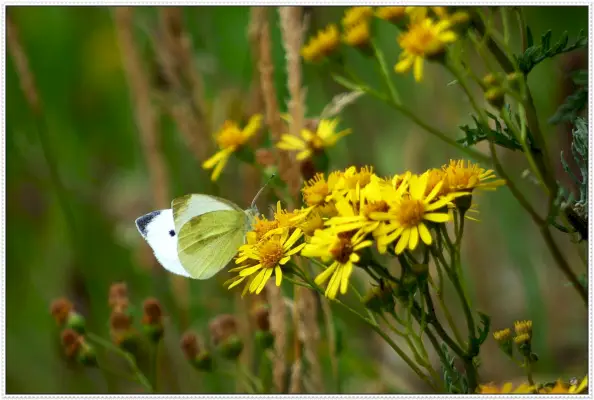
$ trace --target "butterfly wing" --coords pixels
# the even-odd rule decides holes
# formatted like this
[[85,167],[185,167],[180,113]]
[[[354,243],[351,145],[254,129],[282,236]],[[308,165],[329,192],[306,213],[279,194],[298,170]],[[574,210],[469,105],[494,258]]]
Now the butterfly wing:
[[177,198],[173,200],[172,205],[173,215],[176,231],[180,231],[183,225],[193,218],[200,215],[215,211],[229,210],[242,211],[238,206],[228,200],[213,196],[201,194],[189,194]]
[[193,217],[184,224],[179,231],[177,252],[182,265],[187,272],[194,278],[203,280],[211,277],[223,269],[236,254],[240,246],[244,243],[248,222],[247,214],[240,210],[218,210]]
[[171,209],[162,210],[154,211],[137,218],[135,222],[138,230],[142,236],[147,242],[152,249],[156,258],[163,267],[170,272],[187,277],[191,277],[183,267],[178,256],[177,247],[177,236],[174,224],[173,213]]

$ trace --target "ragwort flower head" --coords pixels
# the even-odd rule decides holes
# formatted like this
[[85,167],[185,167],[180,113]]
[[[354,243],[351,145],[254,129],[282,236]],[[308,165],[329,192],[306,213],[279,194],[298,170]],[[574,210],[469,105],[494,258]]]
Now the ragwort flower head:
[[330,24],[324,29],[319,31],[315,36],[311,37],[306,45],[301,49],[301,55],[306,62],[317,62],[328,56],[336,50],[340,44],[340,34],[338,28],[335,24]]
[[432,245],[432,238],[426,223],[443,223],[449,221],[451,217],[444,208],[451,202],[452,197],[446,196],[436,199],[442,183],[437,184],[429,194],[425,194],[428,180],[428,172],[420,176],[415,175],[411,176],[408,182],[408,191],[399,198],[395,198],[390,201],[390,211],[373,213],[373,217],[387,222],[377,236],[378,249],[383,253],[387,250],[387,246],[398,239],[395,249],[396,254],[402,253],[406,248],[413,250],[418,246],[419,238],[427,245]]
[[427,16],[427,11],[425,7],[417,7],[420,9],[410,13],[410,23],[406,32],[401,33],[398,38],[398,42],[402,50],[399,61],[394,68],[397,73],[404,73],[413,68],[414,72],[414,77],[417,82],[422,81],[424,60],[434,58],[443,53],[447,44],[451,43],[457,40],[457,34],[450,29],[452,24],[449,20],[445,20],[437,21]]
[[445,182],[450,192],[459,191],[473,191],[474,189],[487,190],[495,190],[497,187],[505,184],[505,180],[497,179],[493,170],[486,170],[482,168],[477,164],[474,164],[469,161],[465,164],[464,160],[450,160],[450,164],[441,167],[445,174]]
[[240,265],[229,272],[238,272],[238,276],[230,279],[224,284],[230,289],[247,280],[242,296],[248,292],[257,294],[261,293],[267,282],[274,272],[275,276],[276,285],[280,286],[283,274],[282,270],[284,265],[290,260],[292,256],[299,252],[305,244],[296,244],[304,233],[299,229],[295,229],[289,237],[289,229],[282,229],[282,233],[275,233],[268,235],[255,244],[245,244],[239,249],[239,253],[235,263]]
[[342,173],[340,175],[332,191],[332,197],[337,198],[344,197],[349,201],[356,203],[359,201],[360,190],[370,183],[374,175],[373,171],[373,167],[365,166],[359,169],[353,166],[348,168]]
[[326,148],[334,146],[339,139],[351,133],[351,129],[346,129],[339,132],[336,132],[339,121],[338,119],[322,119],[319,123],[315,132],[306,128],[302,129],[300,136],[288,134],[283,134],[276,146],[280,149],[290,151],[297,151],[297,160],[302,161],[311,158],[313,154]]
[[368,22],[374,14],[373,8],[369,6],[361,6],[359,7],[351,7],[346,10],[344,16],[342,20],[342,24],[345,28],[350,27],[362,22]]
[[376,16],[381,19],[395,23],[399,21],[406,15],[406,11],[405,11],[407,7],[403,6],[387,6],[383,7],[377,7],[376,12]]
[[588,385],[588,378],[589,377],[585,376],[580,383],[576,378],[574,382],[567,383],[559,379],[556,381],[554,386],[550,387],[543,387],[539,389],[539,393],[544,394],[580,394],[587,393]]
[[242,129],[234,122],[230,121],[226,121],[219,132],[215,136],[219,149],[217,153],[203,163],[202,167],[206,169],[213,169],[211,176],[212,181],[216,181],[220,175],[230,156],[248,141],[260,128],[263,115],[257,114],[251,117],[247,125]]
[[308,257],[320,257],[323,261],[332,262],[322,273],[315,278],[315,283],[320,286],[329,280],[325,292],[325,296],[334,300],[339,290],[342,295],[347,291],[349,280],[355,264],[360,261],[360,256],[356,253],[360,250],[373,244],[371,240],[365,240],[364,236],[348,232],[338,233],[330,229],[317,230],[311,240],[302,250],[301,255]]
[[349,26],[344,27],[343,41],[349,46],[361,49],[365,49],[369,45],[371,37],[370,27],[370,23],[367,21],[361,21],[357,23]]
[[514,388],[513,384],[510,382],[505,382],[502,386],[498,386],[492,383],[483,385],[479,385],[477,392],[480,394],[499,394],[514,393],[519,394],[534,393],[534,386],[527,383],[523,383],[518,386]]

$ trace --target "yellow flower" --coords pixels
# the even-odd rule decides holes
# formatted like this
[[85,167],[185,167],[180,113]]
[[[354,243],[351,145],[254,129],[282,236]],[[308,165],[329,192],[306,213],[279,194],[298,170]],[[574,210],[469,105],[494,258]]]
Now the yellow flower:
[[301,221],[298,226],[304,233],[306,237],[306,241],[308,240],[307,237],[312,237],[315,233],[315,231],[320,230],[324,228],[324,218],[322,213],[318,211],[314,211],[309,213],[305,219]]
[[342,20],[342,24],[345,28],[350,27],[357,24],[361,22],[367,22],[373,15],[373,8],[368,6],[362,7],[352,7],[345,10],[345,14]]
[[378,235],[377,240],[378,248],[382,253],[386,251],[388,245],[398,239],[395,250],[398,255],[408,247],[411,251],[416,248],[420,238],[426,245],[431,245],[432,237],[425,223],[427,221],[438,223],[448,222],[451,218],[447,212],[435,212],[451,203],[452,197],[445,196],[436,201],[436,197],[441,187],[441,183],[437,184],[429,194],[425,195],[428,178],[428,173],[418,176],[412,176],[409,180],[409,192],[404,194],[400,199],[396,198],[390,204],[389,212],[375,213],[371,214],[375,218],[389,221]]
[[457,35],[450,28],[452,23],[448,20],[442,20],[437,22],[426,16],[427,12],[426,8],[420,6],[420,10],[411,13],[411,21],[407,31],[402,33],[398,38],[398,42],[402,50],[399,61],[394,68],[397,73],[403,73],[409,71],[414,65],[414,77],[417,82],[421,81],[423,74],[423,65],[424,59],[434,57],[443,52],[447,44],[457,40]]
[[522,321],[515,321],[514,323],[514,327],[516,335],[520,335],[525,334],[531,335],[532,333],[532,321],[530,320],[524,320]]
[[575,379],[575,383],[571,383],[567,384],[560,379],[558,379],[553,387],[542,387],[539,391],[539,393],[546,394],[579,394],[586,393],[588,386],[588,378],[586,375],[578,385],[578,381],[579,380]]
[[505,328],[505,329],[493,332],[494,339],[499,342],[503,342],[508,341],[511,337],[511,331],[509,328]]
[[315,133],[308,129],[302,129],[300,136],[285,134],[281,135],[281,140],[276,144],[279,149],[291,151],[298,151],[297,160],[300,161],[310,158],[316,152],[328,147],[334,146],[339,139],[351,133],[351,129],[346,129],[336,133],[336,129],[339,121],[338,119],[327,120],[323,119],[319,123]]
[[331,299],[335,298],[339,290],[341,294],[345,294],[347,290],[349,279],[355,264],[360,261],[360,257],[356,252],[372,245],[372,240],[365,240],[362,235],[353,235],[349,233],[337,233],[326,229],[316,231],[308,244],[302,250],[301,255],[308,257],[319,257],[326,261],[332,261],[331,265],[315,278],[315,283],[320,286],[330,279],[325,291],[325,296]]
[[378,18],[392,22],[396,22],[400,20],[406,14],[405,9],[408,7],[402,6],[388,6],[384,7],[377,7],[376,11],[376,15]]
[[317,173],[313,178],[307,181],[302,189],[303,199],[306,205],[311,207],[316,206],[322,206],[327,203],[327,199],[330,195],[339,176],[336,172],[329,175],[328,181],[326,181],[323,173]]
[[244,264],[232,269],[229,272],[239,272],[238,276],[231,279],[224,283],[230,289],[238,285],[247,278],[249,278],[247,283],[244,289],[243,294],[247,292],[259,294],[263,289],[266,283],[274,272],[276,280],[276,285],[280,286],[282,279],[282,266],[286,264],[294,254],[298,253],[304,246],[304,243],[294,246],[303,234],[301,230],[297,229],[289,236],[289,230],[285,229],[279,234],[273,234],[265,238],[256,244],[248,244],[244,245],[239,249],[239,253],[235,264]]
[[236,123],[227,120],[223,125],[221,129],[216,135],[216,139],[219,149],[217,153],[207,160],[203,162],[202,167],[205,169],[214,169],[210,178],[214,181],[217,179],[232,153],[236,151],[243,145],[257,132],[261,125],[262,115],[258,114],[251,117],[247,125],[241,130]]
[[286,210],[282,209],[280,200],[277,203],[277,208],[275,214],[275,219],[278,223],[278,229],[293,229],[301,222],[306,218],[307,214],[304,210],[298,209],[290,212]]
[[330,24],[325,29],[318,31],[317,35],[310,38],[307,44],[301,49],[301,55],[306,62],[316,62],[326,57],[336,50],[340,44],[340,34],[338,28],[335,24]]
[[344,197],[348,200],[354,203],[359,201],[360,190],[364,188],[367,184],[371,182],[372,176],[374,176],[373,171],[373,167],[365,166],[358,170],[353,166],[345,170],[340,176],[333,190],[332,197]]
[[528,383],[523,383],[518,386],[514,389],[512,382],[505,382],[500,388],[492,383],[484,385],[479,385],[478,389],[478,393],[483,394],[497,394],[516,393],[521,394],[534,393],[534,386],[529,385]]
[[275,219],[269,220],[264,216],[260,215],[255,217],[252,227],[252,231],[248,232],[247,237],[247,242],[250,244],[254,244],[258,242],[270,232],[276,230],[279,226],[279,221]]
[[350,46],[359,48],[363,48],[369,44],[371,36],[369,22],[367,21],[362,21],[350,26],[344,28],[345,32],[343,35],[343,40],[346,44]]
[[480,168],[478,164],[473,164],[468,160],[466,166],[464,160],[450,160],[449,165],[443,166],[442,169],[444,171],[446,183],[450,192],[464,190],[472,191],[473,189],[494,190],[498,187],[505,184],[505,180],[499,179],[495,179],[494,170],[487,170]]
[[440,20],[446,20],[453,24],[451,25],[462,24],[468,22],[470,18],[469,14],[465,11],[456,11],[451,15],[447,9],[447,7],[435,6],[436,7],[431,7],[432,11],[437,15]]
[[349,202],[346,197],[337,197],[336,202],[337,216],[329,219],[325,224],[330,226],[337,232],[357,231],[359,233],[364,235],[376,231],[381,225],[386,223],[384,219],[376,217],[377,213],[383,213],[388,212],[390,208],[386,199],[401,196],[407,185],[400,185],[398,190],[394,189],[385,181],[373,175],[370,183],[360,190],[359,202],[353,203]]

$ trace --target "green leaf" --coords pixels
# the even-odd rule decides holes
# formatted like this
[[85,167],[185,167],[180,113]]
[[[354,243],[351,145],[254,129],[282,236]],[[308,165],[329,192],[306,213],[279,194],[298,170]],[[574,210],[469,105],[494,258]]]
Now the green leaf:
[[[496,145],[515,151],[518,150],[523,152],[523,148],[521,144],[516,138],[512,132],[507,126],[503,126],[501,121],[497,117],[491,113],[487,112],[488,118],[493,121],[495,127],[494,129],[489,126],[482,123],[474,116],[472,116],[476,127],[471,127],[467,125],[460,126],[460,129],[465,133],[465,137],[456,141],[466,146],[471,146],[486,140],[492,139]],[[532,136],[529,130],[527,131],[528,143],[532,152],[536,153],[540,153],[540,149],[536,148],[533,144]]]
[[588,70],[580,70],[573,74],[572,79],[578,87],[575,92],[568,96],[552,117],[547,121],[551,124],[558,124],[564,122],[574,122],[580,112],[585,109],[588,101]]
[[526,29],[527,41],[527,47],[530,48],[534,45],[533,35],[532,34],[531,30],[527,25]]
[[515,57],[521,71],[525,76],[538,64],[546,59],[555,57],[560,54],[569,52],[578,49],[587,47],[587,36],[582,29],[579,33],[578,36],[573,44],[568,45],[569,40],[567,31],[560,36],[557,42],[551,45],[552,32],[549,30],[541,36],[541,44],[535,45],[533,41],[533,36],[528,26],[527,28],[527,47],[522,55]]
[[479,327],[479,337],[477,338],[479,346],[483,344],[487,338],[490,330],[491,318],[487,315],[481,312],[478,312],[480,318],[480,322],[483,328]]

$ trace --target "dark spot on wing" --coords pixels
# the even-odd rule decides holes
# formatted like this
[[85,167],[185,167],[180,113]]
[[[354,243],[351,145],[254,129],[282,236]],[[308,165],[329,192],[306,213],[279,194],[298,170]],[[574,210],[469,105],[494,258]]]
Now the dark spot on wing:
[[175,231],[174,230],[170,230],[169,233],[169,234],[171,237],[175,236]]
[[148,224],[157,216],[162,212],[160,211],[154,211],[152,212],[147,214],[140,217],[136,220],[136,225],[138,229],[143,236],[146,236],[147,232],[146,229]]

